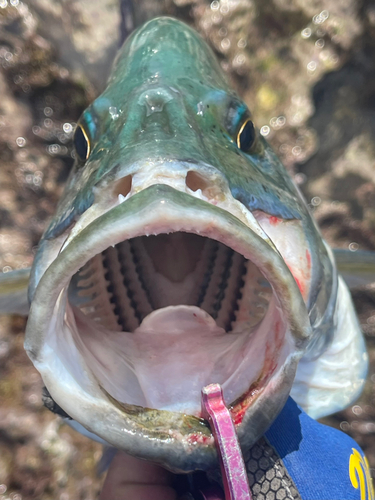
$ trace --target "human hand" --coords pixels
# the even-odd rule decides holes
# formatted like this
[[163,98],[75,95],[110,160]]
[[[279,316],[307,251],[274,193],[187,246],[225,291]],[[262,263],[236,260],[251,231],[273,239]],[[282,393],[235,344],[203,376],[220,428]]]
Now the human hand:
[[99,499],[101,500],[176,500],[177,496],[176,491],[171,487],[173,475],[164,469],[151,463],[129,456],[121,452],[117,452],[111,463]]

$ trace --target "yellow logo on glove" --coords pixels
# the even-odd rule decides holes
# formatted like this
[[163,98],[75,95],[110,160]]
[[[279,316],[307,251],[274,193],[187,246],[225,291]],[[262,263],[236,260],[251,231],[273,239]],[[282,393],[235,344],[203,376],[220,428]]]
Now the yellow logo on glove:
[[353,453],[351,454],[349,462],[349,473],[350,479],[352,484],[355,489],[360,489],[360,495],[361,500],[375,500],[374,491],[370,471],[369,464],[366,458],[361,455],[356,449],[352,448]]

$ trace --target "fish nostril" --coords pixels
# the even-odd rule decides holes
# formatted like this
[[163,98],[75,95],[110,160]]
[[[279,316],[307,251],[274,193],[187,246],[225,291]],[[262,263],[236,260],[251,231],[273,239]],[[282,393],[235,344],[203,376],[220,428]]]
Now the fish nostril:
[[132,177],[131,175],[127,175],[116,182],[114,190],[114,194],[117,198],[121,194],[124,198],[128,195],[131,190],[132,184]]
[[186,176],[186,186],[194,192],[200,189],[203,192],[209,188],[210,184],[207,179],[206,179],[198,173],[195,171],[189,171]]

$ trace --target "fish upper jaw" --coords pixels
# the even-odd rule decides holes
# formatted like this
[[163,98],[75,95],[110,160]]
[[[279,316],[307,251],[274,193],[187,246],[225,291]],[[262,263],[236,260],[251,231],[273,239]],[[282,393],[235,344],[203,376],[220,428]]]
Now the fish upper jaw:
[[275,248],[273,243],[257,221],[251,211],[245,208],[243,204],[233,198],[227,182],[219,170],[213,166],[201,162],[197,163],[189,161],[157,159],[137,162],[123,172],[119,171],[114,180],[105,181],[94,189],[96,202],[81,216],[73,227],[65,241],[63,248],[83,229],[105,212],[126,201],[131,197],[153,185],[169,186],[178,191],[189,195],[200,200],[205,201],[230,213],[252,230],[270,245]]
[[[158,462],[170,469],[184,471],[210,468],[217,459],[211,433],[199,414],[201,386],[220,381],[243,445],[251,444],[265,431],[282,407],[289,393],[297,364],[311,335],[311,331],[306,309],[300,292],[282,257],[254,217],[226,197],[214,203],[204,198],[204,188],[182,192],[182,186],[155,183],[155,177],[144,175],[142,183],[147,187],[138,190],[135,175],[130,191],[116,202],[105,212],[94,206],[97,211],[90,222],[88,213],[72,231],[61,252],[46,271],[36,290],[30,313],[25,346],[53,398],[73,418],[110,443],[132,454]],[[148,244],[148,235],[160,244],[161,235],[169,235],[173,238],[188,234],[194,236],[193,246],[202,238],[210,244],[219,244],[222,254],[229,248],[233,258],[248,266],[247,275],[263,276],[273,290],[267,311],[258,324],[251,324],[245,307],[236,309],[233,329],[228,333],[222,324],[217,325],[211,315],[195,305],[167,306],[163,305],[139,320],[139,325],[125,335],[122,328],[111,328],[109,333],[97,319],[84,316],[83,309],[73,307],[68,296],[69,285],[83,267],[99,255],[127,241]],[[151,399],[163,382],[154,380],[154,389],[146,388],[142,395],[132,393],[132,372],[138,372],[137,384],[142,387],[155,374],[160,372],[160,365],[148,364],[142,356],[142,345],[159,358],[164,354],[160,345],[172,338],[177,346],[188,349],[184,327],[200,348],[196,372],[203,363],[205,370],[196,377],[196,400],[187,393],[195,390],[186,380],[189,374],[181,369],[175,388],[172,371],[164,384],[170,393],[176,390],[172,400],[165,401],[161,392]],[[119,373],[127,376],[128,394],[120,394],[110,377]],[[133,352],[128,361],[128,371],[112,369],[128,352]],[[122,331],[126,345],[123,350],[114,348]],[[112,355],[101,357],[101,347],[112,346]],[[99,370],[96,366],[108,364],[111,370]],[[224,380],[211,380],[213,372]],[[172,331],[176,321],[181,331]],[[104,274],[96,273],[93,277],[101,279]],[[211,372],[207,366],[210,362],[215,365]],[[220,357],[220,347],[228,355]],[[194,361],[194,351],[186,358]],[[217,367],[223,358],[222,372]],[[172,271],[167,267],[162,270],[167,274]],[[185,363],[180,351],[180,364]]]

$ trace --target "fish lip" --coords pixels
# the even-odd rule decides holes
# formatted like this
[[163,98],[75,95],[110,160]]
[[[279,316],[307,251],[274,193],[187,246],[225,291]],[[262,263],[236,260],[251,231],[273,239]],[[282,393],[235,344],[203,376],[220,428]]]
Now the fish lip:
[[[281,256],[264,240],[234,216],[222,209],[165,185],[155,184],[134,195],[125,202],[107,212],[91,223],[67,245],[46,271],[38,284],[32,304],[26,332],[25,347],[30,357],[41,374],[52,396],[63,409],[90,430],[112,444],[132,454],[155,461],[174,471],[185,471],[210,468],[217,462],[213,439],[193,444],[170,433],[161,440],[151,432],[147,435],[147,430],[126,415],[107,400],[95,401],[84,392],[67,402],[67,387],[56,387],[55,376],[44,363],[47,330],[44,326],[50,324],[53,318],[54,306],[61,292],[68,284],[73,274],[93,256],[105,250],[108,246],[139,235],[152,234],[154,222],[162,217],[165,224],[165,232],[171,232],[182,208],[192,212],[182,228],[180,219],[174,230],[191,232],[215,239],[219,228],[220,241],[253,261],[261,270],[274,289],[290,326],[290,330],[295,346],[294,354],[272,384],[273,401],[270,401],[268,386],[260,393],[247,411],[243,423],[237,426],[240,439],[246,443],[253,442],[262,435],[271,422],[264,415],[265,406],[274,417],[280,411],[288,396],[290,385],[285,389],[285,380],[293,379],[298,360],[311,336],[311,329],[305,305],[294,279],[288,270]],[[114,431],[108,435],[108,428],[103,430],[99,421],[107,418],[112,418],[111,425],[115,424],[122,430],[122,434]],[[263,415],[263,423],[248,433],[248,423],[257,415]],[[81,407],[89,408],[90,417],[82,418]],[[144,223],[140,231],[139,219]],[[201,431],[200,423],[194,431]]]

